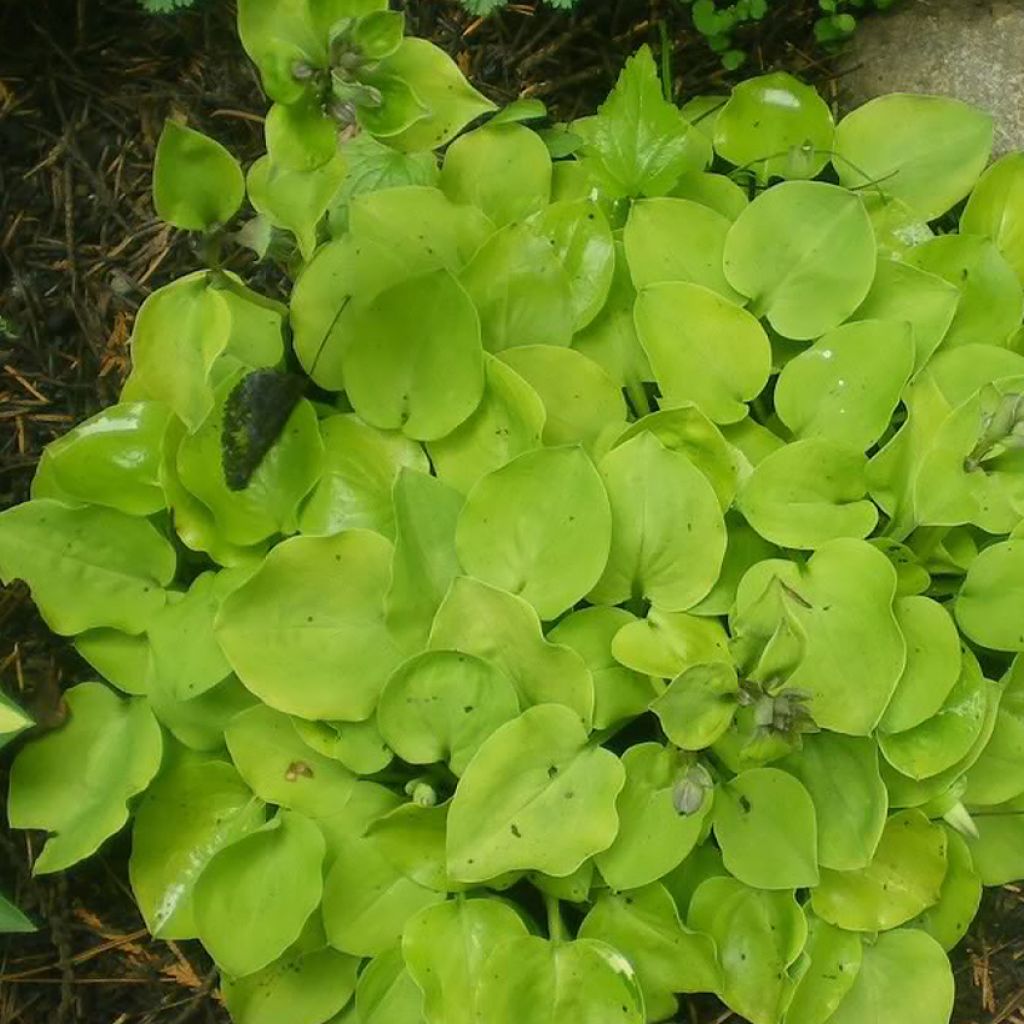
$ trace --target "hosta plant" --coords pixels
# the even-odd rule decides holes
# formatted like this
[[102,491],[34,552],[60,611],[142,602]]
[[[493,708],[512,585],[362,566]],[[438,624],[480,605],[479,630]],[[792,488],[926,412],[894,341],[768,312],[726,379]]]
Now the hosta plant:
[[[201,941],[221,969],[223,998],[237,1024],[636,1024],[673,1019],[680,993],[711,992],[753,1024],[944,1024],[954,987],[946,952],[966,934],[983,886],[1024,876],[1024,155],[989,163],[990,118],[951,99],[897,95],[873,101],[838,122],[815,92],[780,74],[677,108],[664,100],[650,52],[638,52],[595,117],[533,130],[542,109],[527,102],[496,112],[437,49],[401,36],[401,20],[373,2],[242,2],[242,37],[276,103],[267,119],[269,155],[244,172],[218,143],[171,123],[157,153],[155,202],[163,218],[196,234],[209,265],[150,294],[134,323],[132,370],[119,403],[78,426],[44,453],[30,501],[0,514],[0,575],[26,580],[45,619],[93,669],[67,692],[67,723],[22,745],[11,769],[10,824],[49,832],[34,870],[67,869],[131,821],[131,886],[154,936]],[[295,279],[284,300],[259,293],[234,273],[240,239]],[[238,223],[245,195],[258,216]]]

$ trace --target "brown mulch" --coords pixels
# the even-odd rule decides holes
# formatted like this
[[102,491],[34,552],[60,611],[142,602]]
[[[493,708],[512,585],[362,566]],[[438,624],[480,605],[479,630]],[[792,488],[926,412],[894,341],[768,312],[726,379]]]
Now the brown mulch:
[[[161,18],[145,15],[129,0],[0,0],[0,510],[27,497],[34,465],[45,444],[116,397],[126,367],[127,342],[136,310],[149,292],[196,265],[188,238],[157,221],[148,185],[156,140],[165,117],[179,114],[226,144],[247,164],[260,153],[264,104],[257,80],[236,39],[229,0],[209,0],[198,10]],[[215,996],[210,962],[196,943],[165,944],[148,938],[126,884],[127,836],[116,837],[97,858],[57,877],[29,878],[33,837],[0,829],[0,891],[13,895],[41,926],[39,934],[0,939],[0,1024],[209,1024],[227,1019]],[[730,81],[689,25],[688,10],[676,0],[586,0],[572,17],[530,3],[514,4],[500,17],[478,22],[449,1],[406,0],[411,30],[445,47],[479,86],[500,103],[524,94],[541,98],[562,118],[593,110],[607,92],[626,56],[646,41],[660,54],[663,37],[670,43],[677,96],[724,89]],[[1024,1024],[1024,893],[1010,888],[986,897],[985,911],[957,959],[960,1024]],[[61,720],[61,687],[82,678],[83,668],[66,644],[51,637],[32,608],[24,586],[0,589],[0,685],[27,703],[44,728]],[[745,33],[751,71],[779,67],[801,74],[836,95],[830,65],[812,43],[815,0],[782,0],[782,13]],[[692,1008],[692,1021],[725,1022],[723,1011],[702,1003]]]

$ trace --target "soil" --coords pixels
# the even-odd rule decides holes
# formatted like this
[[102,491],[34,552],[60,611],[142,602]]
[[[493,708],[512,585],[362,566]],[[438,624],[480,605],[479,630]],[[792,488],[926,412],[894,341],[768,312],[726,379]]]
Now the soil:
[[[146,16],[131,0],[0,0],[0,509],[26,498],[38,454],[49,441],[115,398],[127,366],[127,344],[135,312],[149,292],[196,265],[188,238],[155,219],[148,186],[155,144],[164,118],[177,114],[227,144],[246,165],[261,152],[263,98],[256,77],[238,44],[229,0],[208,0],[201,8],[167,17]],[[197,943],[162,943],[147,937],[127,883],[128,836],[118,836],[95,858],[62,875],[32,879],[28,870],[40,837],[0,828],[0,886],[41,925],[37,934],[0,939],[0,1024],[209,1024],[228,1020],[216,997],[212,965]],[[500,15],[480,22],[452,3],[406,0],[411,30],[443,46],[484,91],[501,103],[525,94],[543,99],[557,117],[592,111],[607,93],[625,57],[643,42],[670,47],[677,96],[722,90],[731,80],[689,25],[689,10],[677,0],[586,0],[572,16],[530,3],[515,4]],[[956,956],[959,1024],[1024,1024],[1024,894],[1011,887],[987,895],[982,915]],[[20,584],[0,591],[0,684],[30,708],[44,730],[62,720],[61,688],[83,677],[84,668],[66,643],[49,635]],[[800,74],[836,97],[833,63],[813,44],[814,0],[783,0],[775,17],[749,30],[741,41],[751,55],[746,72],[781,68]],[[710,999],[684,1005],[683,1021],[718,1024],[734,1018]]]

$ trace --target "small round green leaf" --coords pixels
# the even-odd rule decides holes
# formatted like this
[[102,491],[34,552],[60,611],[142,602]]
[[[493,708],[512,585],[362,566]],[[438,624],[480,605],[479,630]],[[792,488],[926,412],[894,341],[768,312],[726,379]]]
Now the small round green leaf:
[[785,337],[802,340],[821,336],[847,319],[866,298],[875,274],[876,250],[874,235],[868,215],[857,195],[830,184],[815,182],[786,182],[762,193],[739,215],[727,237],[724,255],[725,274],[731,286],[750,299],[755,315],[766,316],[772,327]]
[[976,185],[961,216],[960,229],[964,233],[985,236],[993,241],[1024,284],[1024,154],[1018,152],[1006,154],[985,171]]
[[812,892],[811,905],[818,916],[839,927],[853,931],[875,932],[898,927],[937,902],[947,867],[947,838],[942,826],[931,823],[920,810],[906,810],[889,817],[871,863],[862,869],[841,872],[824,868],[819,887]]
[[1001,651],[1024,651],[1024,626],[1020,612],[1024,598],[1024,540],[1011,540],[986,547],[971,564],[955,605],[957,622],[963,631],[970,639],[984,647]]
[[471,761],[456,790],[449,815],[448,846],[448,872],[455,880],[478,883],[516,869],[533,869],[557,876],[570,874],[588,857],[610,846],[619,827],[614,803],[626,779],[620,760],[602,748],[588,745],[586,733],[573,713],[560,705],[542,705],[528,710],[493,733]]
[[50,835],[33,865],[34,875],[60,871],[93,854],[107,838],[120,830],[129,818],[128,800],[145,790],[159,769],[163,744],[161,731],[145,699],[123,700],[102,684],[91,682],[73,687],[63,695],[68,707],[68,720],[63,726],[40,737],[22,748],[12,766],[7,807],[8,820],[13,828],[46,830]]
[[156,150],[153,187],[155,208],[159,217],[178,228],[196,231],[204,231],[228,222],[241,205],[244,195],[244,178],[238,162],[221,144],[201,133],[169,119],[164,126]]
[[432,440],[448,434],[474,411],[484,392],[483,354],[480,343],[480,322],[467,293],[446,270],[437,270],[402,282],[386,290],[364,308],[356,310],[352,342],[343,355],[347,395],[361,418],[377,428],[397,430],[416,440]]
[[671,748],[657,743],[644,743],[629,748],[623,756],[622,763],[625,770],[625,783],[616,804],[619,821],[619,832],[611,846],[595,858],[602,877],[612,889],[620,891],[639,888],[661,878],[675,868],[695,847],[705,835],[705,823],[712,807],[712,796],[707,794],[696,812],[681,814],[674,805],[674,789],[685,777],[690,761]]
[[925,220],[935,220],[968,194],[988,162],[993,140],[993,124],[991,116],[960,101],[945,97],[896,93],[874,99],[845,116],[836,128],[834,165],[844,186],[882,192],[906,203]]
[[519,703],[515,688],[496,666],[478,657],[455,651],[432,650],[403,663],[390,678],[382,694],[377,713],[379,727],[384,738],[399,757],[412,764],[429,764],[446,761],[456,775],[461,775],[478,748],[497,728],[518,715]]
[[771,367],[771,349],[764,331],[751,314],[720,295],[700,285],[686,282],[671,282],[646,286],[638,295],[635,310],[636,332],[645,350],[667,407],[693,402],[716,423],[734,423],[747,415],[746,402],[756,397],[766,385]]
[[591,602],[614,605],[635,597],[644,598],[665,611],[682,611],[693,606],[710,591],[719,573],[726,546],[725,527],[717,497],[710,483],[684,454],[667,449],[653,433],[644,431],[612,450],[599,465],[611,505],[611,547],[602,574],[590,594]]
[[773,768],[760,768],[744,771],[717,791],[714,815],[714,829],[727,869],[742,882],[763,889],[775,890],[815,886],[819,878],[817,854],[817,826],[814,805],[805,787],[788,773]]
[[837,538],[864,538],[873,531],[878,519],[878,509],[867,499],[866,458],[856,449],[827,438],[813,437],[788,444],[764,458],[756,467],[740,491],[736,505],[753,528],[765,539],[783,547],[817,549]]
[[834,135],[832,112],[815,88],[805,85],[783,71],[750,79],[735,86],[728,101],[717,114],[714,124],[714,144],[716,153],[737,167],[754,172],[760,181],[766,182],[771,178],[804,179],[816,177],[829,161]]
[[323,888],[322,869],[326,842],[314,822],[295,812],[281,810],[277,817],[215,853],[199,876],[193,895],[197,932],[208,952],[227,974],[242,977],[267,967],[297,940],[310,916],[319,904]]
[[607,562],[612,529],[608,498],[596,469],[581,447],[571,446],[530,451],[481,479],[471,490],[457,524],[456,545],[462,566],[476,578],[519,596],[533,605],[542,619],[553,619],[577,602],[595,586]]
[[64,636],[99,627],[109,627],[138,635],[166,602],[164,587],[172,581],[177,563],[173,547],[151,523],[102,506],[70,506],[46,498],[11,507],[0,514],[0,578],[5,584],[20,578],[29,585],[35,602],[51,629]]
[[350,530],[328,538],[295,537],[276,546],[255,574],[225,600],[216,624],[217,637],[231,665],[244,684],[262,700],[281,711],[312,719],[363,720],[371,715],[389,674],[402,658],[383,621],[383,603],[390,576],[391,544],[379,535],[366,530]]

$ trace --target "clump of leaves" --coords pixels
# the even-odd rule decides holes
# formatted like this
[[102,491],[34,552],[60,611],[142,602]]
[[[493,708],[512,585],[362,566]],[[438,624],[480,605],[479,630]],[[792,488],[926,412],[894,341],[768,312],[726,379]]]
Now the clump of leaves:
[[[667,1021],[681,993],[712,992],[753,1024],[943,1024],[954,999],[947,956],[975,915],[982,887],[1024,876],[1024,354],[1024,155],[989,166],[991,119],[953,99],[899,95],[875,100],[834,124],[828,105],[798,81],[777,74],[677,109],[663,98],[650,51],[639,51],[596,116],[534,132],[535,102],[494,112],[446,59],[358,1],[288,6],[246,0],[239,10],[244,37],[282,111],[267,120],[272,151],[244,175],[218,143],[169,124],[156,166],[156,206],[174,225],[202,233],[212,265],[154,292],[138,313],[123,400],[72,431],[44,453],[30,502],[0,514],[0,575],[26,580],[45,619],[96,671],[67,693],[68,723],[22,746],[11,771],[11,824],[50,832],[34,869],[56,872],[87,856],[131,820],[131,886],[155,936],[200,939],[221,968],[224,999],[238,1024],[420,1024]],[[275,260],[296,275],[287,306],[263,297],[222,267],[245,191],[276,239]],[[381,92],[360,136],[340,136],[330,110],[336,66]],[[317,165],[305,130],[276,132],[294,121],[332,134]],[[964,201],[960,233],[934,234],[932,225]]]

